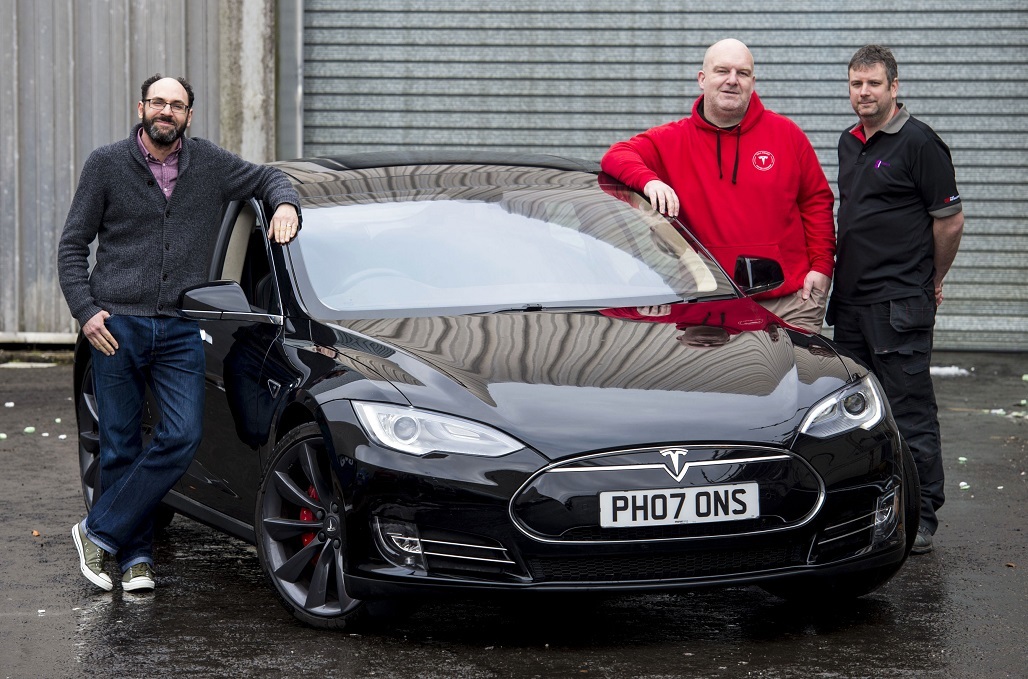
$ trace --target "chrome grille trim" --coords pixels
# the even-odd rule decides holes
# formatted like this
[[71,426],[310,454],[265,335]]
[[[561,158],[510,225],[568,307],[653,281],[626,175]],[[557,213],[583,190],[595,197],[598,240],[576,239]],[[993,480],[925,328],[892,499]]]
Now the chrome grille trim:
[[826,527],[824,530],[825,533],[840,529],[845,530],[848,525],[870,519],[873,521],[875,514],[874,510],[866,514],[844,522]]
[[830,538],[818,540],[818,546],[824,545],[832,542],[859,534],[868,530],[873,529],[873,523],[872,525],[863,527],[848,533]]
[[[507,565],[517,565],[515,561],[509,559],[508,550],[503,547],[497,547],[484,545],[427,539],[421,539],[420,543],[424,548],[431,544],[437,549],[443,549],[447,547],[456,548],[452,551],[430,551],[423,549],[423,556]],[[485,552],[490,555],[473,556],[474,552]],[[488,552],[498,552],[495,556]]]
[[[787,455],[772,455],[770,456],[734,459],[728,461],[714,460],[684,463],[677,477],[673,475],[671,476],[680,482],[691,468],[707,466],[719,466],[727,464],[744,464],[758,462],[766,462],[786,460],[791,458]],[[625,465],[619,465],[599,467],[567,468],[559,468],[551,469],[549,473],[585,473],[649,469],[669,471],[666,465],[653,463],[655,464]]]
[[512,496],[508,506],[508,515],[516,529],[531,540],[546,544],[581,544],[586,545],[609,544],[627,544],[673,542],[756,536],[792,530],[808,525],[819,513],[827,499],[827,491],[824,481],[811,464],[791,451],[754,445],[718,444],[708,443],[693,445],[683,443],[680,447],[692,450],[710,450],[727,449],[739,451],[751,451],[754,456],[736,459],[703,461],[688,463],[694,466],[785,461],[796,461],[806,467],[818,483],[818,497],[811,510],[799,521],[787,526],[735,533],[730,535],[692,536],[643,539],[578,540],[563,540],[541,536],[528,529],[517,517],[514,510],[515,501],[527,487],[544,474],[555,472],[590,471],[616,471],[620,469],[650,469],[661,468],[667,470],[666,466],[657,464],[635,465],[616,465],[608,467],[596,467],[565,469],[560,468],[592,459],[659,450],[666,446],[651,446],[589,454],[553,463],[532,474]]
[[[839,530],[845,530],[850,532],[823,538],[817,540],[817,545],[821,546],[874,529],[876,512],[873,511],[844,522],[827,527],[823,530],[823,534],[829,534]],[[849,528],[862,522],[865,524],[854,530],[849,530]]]
[[468,543],[461,543],[428,539],[421,539],[420,543],[430,543],[440,545],[445,545],[461,547],[473,549],[486,550],[492,550],[506,552],[507,550],[502,547],[496,547],[480,545],[475,545]]
[[424,551],[423,554],[427,557],[429,556],[450,559],[455,559],[509,565],[516,565],[516,562],[506,559],[498,559],[479,557],[475,557],[444,553]]

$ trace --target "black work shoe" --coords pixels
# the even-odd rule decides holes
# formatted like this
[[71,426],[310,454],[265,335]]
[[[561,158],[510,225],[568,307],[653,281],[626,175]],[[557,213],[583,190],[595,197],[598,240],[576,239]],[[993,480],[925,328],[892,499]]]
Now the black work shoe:
[[155,587],[155,575],[151,566],[147,563],[139,563],[131,567],[123,574],[122,581],[122,586],[124,591],[142,591],[146,592],[153,591]]
[[920,555],[930,553],[933,549],[933,536],[929,529],[921,525],[918,529],[914,543],[910,553],[913,555]]
[[106,591],[112,591],[113,583],[110,577],[104,570],[107,554],[104,550],[90,540],[82,530],[81,525],[77,523],[73,526],[72,535],[78,554],[81,572],[90,582]]

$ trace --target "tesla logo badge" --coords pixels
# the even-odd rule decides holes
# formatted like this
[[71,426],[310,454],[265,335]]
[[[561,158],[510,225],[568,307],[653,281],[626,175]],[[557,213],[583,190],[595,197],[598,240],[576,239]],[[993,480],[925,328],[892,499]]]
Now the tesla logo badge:
[[762,150],[755,153],[752,158],[753,165],[757,170],[764,171],[768,171],[773,167],[775,160],[773,155],[771,152]]
[[670,465],[666,468],[670,476],[680,482],[688,470],[688,464],[684,464],[683,459],[688,453],[687,449],[666,449],[661,451],[661,455],[667,457]]

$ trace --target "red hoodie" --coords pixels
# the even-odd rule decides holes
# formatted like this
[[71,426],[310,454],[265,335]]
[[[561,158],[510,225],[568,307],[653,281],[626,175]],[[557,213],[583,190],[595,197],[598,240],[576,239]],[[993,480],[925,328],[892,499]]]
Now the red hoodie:
[[812,269],[831,277],[834,269],[835,235],[833,213],[834,196],[811,144],[799,127],[787,118],[765,109],[757,94],[753,92],[743,122],[728,132],[705,121],[699,113],[704,97],[697,98],[690,117],[650,129],[626,141],[615,143],[601,159],[602,170],[640,192],[649,181],[658,179],[670,185],[680,198],[680,217],[728,272],[733,273],[738,255],[769,257],[781,263],[785,274],[784,285],[757,298],[781,297],[799,290],[807,273]]

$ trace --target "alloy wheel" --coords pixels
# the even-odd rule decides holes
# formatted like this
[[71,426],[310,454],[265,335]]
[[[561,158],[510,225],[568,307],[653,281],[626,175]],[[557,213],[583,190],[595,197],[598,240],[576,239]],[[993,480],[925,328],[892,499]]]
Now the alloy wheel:
[[306,425],[289,434],[279,445],[262,482],[257,506],[256,529],[259,555],[265,571],[282,601],[295,616],[309,624],[321,627],[344,627],[365,611],[363,602],[349,597],[345,591],[344,560],[346,542],[342,496],[329,467],[326,449],[317,425]]
[[100,454],[98,415],[90,362],[83,372],[76,408],[78,435],[78,455],[82,493],[87,510],[92,507],[99,483],[99,452]]

